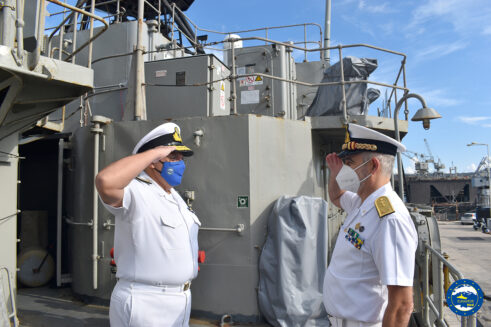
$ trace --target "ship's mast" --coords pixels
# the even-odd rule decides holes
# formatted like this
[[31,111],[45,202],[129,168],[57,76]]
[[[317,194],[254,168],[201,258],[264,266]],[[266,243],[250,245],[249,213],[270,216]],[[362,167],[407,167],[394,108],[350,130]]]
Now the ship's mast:
[[144,73],[142,35],[143,31],[144,7],[144,0],[138,0],[138,18],[137,39],[137,43],[135,51],[136,72],[135,77],[135,120],[146,120],[146,116],[144,98],[142,87],[144,80]]
[[[324,48],[327,48],[330,46],[330,35],[331,15],[331,0],[326,0],[325,24],[324,35]],[[324,60],[328,63],[326,64],[330,64],[330,51],[327,49],[325,50],[324,51]]]

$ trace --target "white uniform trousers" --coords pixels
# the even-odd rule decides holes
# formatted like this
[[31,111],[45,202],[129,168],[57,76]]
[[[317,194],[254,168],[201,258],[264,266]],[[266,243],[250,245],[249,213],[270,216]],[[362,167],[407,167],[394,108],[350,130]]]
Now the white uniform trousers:
[[191,293],[188,288],[185,292],[182,286],[156,286],[127,281],[119,279],[111,295],[109,316],[111,327],[188,327],[191,308]]
[[381,327],[383,323],[371,323],[356,321],[339,318],[331,316],[329,316],[329,320],[331,324],[332,327]]

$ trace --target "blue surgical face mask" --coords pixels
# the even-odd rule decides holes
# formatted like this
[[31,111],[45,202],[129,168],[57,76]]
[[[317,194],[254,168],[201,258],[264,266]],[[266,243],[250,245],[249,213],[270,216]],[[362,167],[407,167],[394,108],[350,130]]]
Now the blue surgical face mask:
[[179,160],[181,161],[171,162],[164,162],[163,165],[162,171],[160,172],[162,177],[164,178],[169,185],[174,186],[181,184],[182,177],[185,169],[185,164],[183,160]]

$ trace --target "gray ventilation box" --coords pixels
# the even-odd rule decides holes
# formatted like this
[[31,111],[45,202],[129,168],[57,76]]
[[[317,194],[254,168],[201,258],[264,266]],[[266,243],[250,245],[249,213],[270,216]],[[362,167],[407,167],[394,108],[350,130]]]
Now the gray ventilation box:
[[[270,75],[287,80],[296,80],[296,68],[294,60],[292,56],[292,49],[288,47],[273,44],[269,45],[241,48],[235,48],[234,51],[236,59],[236,71],[237,75],[250,75],[245,77],[239,77],[236,82],[237,98],[237,112],[240,114],[255,114],[296,119],[296,97],[297,89],[295,84],[287,82],[260,76],[254,73],[259,73]],[[231,50],[227,50],[228,66],[231,67]]]
[[161,120],[171,118],[222,116],[230,114],[230,83],[226,78],[230,75],[230,71],[215,55],[201,55],[156,61],[145,62],[145,74],[147,109],[147,120]]

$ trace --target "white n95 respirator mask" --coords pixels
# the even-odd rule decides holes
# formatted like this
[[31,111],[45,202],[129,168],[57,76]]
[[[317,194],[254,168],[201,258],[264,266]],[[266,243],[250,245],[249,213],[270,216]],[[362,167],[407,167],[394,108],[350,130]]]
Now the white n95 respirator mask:
[[358,169],[371,160],[369,159],[354,169],[344,164],[336,177],[336,181],[338,185],[341,190],[349,191],[355,193],[357,193],[361,183],[370,177],[372,173],[360,180],[356,172],[357,168]]

